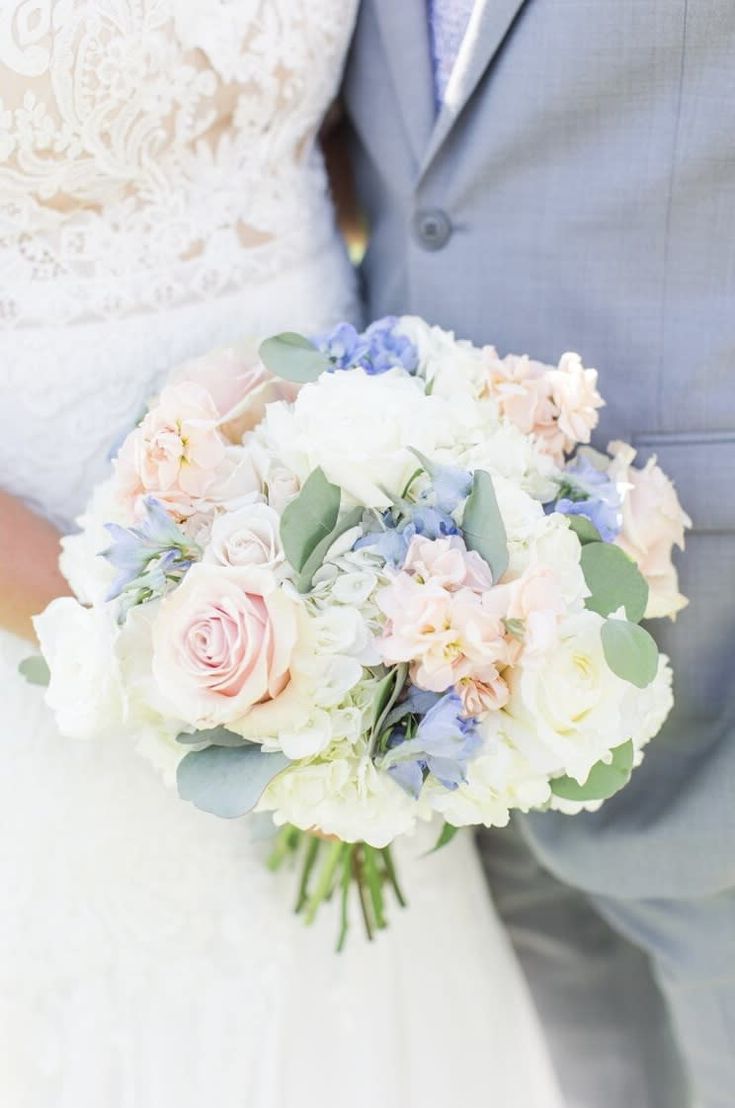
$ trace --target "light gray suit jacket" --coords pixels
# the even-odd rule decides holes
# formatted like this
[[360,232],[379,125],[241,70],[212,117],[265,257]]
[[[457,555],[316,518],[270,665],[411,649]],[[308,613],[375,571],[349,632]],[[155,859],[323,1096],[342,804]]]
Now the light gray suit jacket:
[[607,403],[597,441],[628,437],[646,455],[653,450],[675,482],[695,526],[680,564],[681,586],[692,602],[675,624],[659,621],[652,629],[675,667],[676,712],[627,789],[594,816],[530,816],[525,827],[539,856],[558,876],[591,892],[625,898],[696,897],[735,887],[735,2],[725,0],[479,0],[443,111],[434,119],[425,0],[363,0],[344,93],[354,129],[357,179],[372,231],[362,277],[370,316],[412,311],[478,341],[552,361],[570,347],[599,369]]

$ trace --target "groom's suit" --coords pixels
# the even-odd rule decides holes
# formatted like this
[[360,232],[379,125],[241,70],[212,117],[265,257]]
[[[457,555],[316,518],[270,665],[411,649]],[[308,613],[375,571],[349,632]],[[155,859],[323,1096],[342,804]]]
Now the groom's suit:
[[572,1105],[674,1108],[685,1101],[655,976],[703,1108],[735,1105],[735,2],[722,0],[478,0],[438,118],[434,107],[426,0],[364,0],[344,89],[354,130],[357,183],[370,224],[370,244],[362,269],[369,315],[413,311],[477,341],[552,361],[570,347],[599,369],[606,406],[597,441],[623,436],[659,458],[695,523],[681,566],[681,587],[692,603],[675,624],[660,621],[651,627],[675,666],[677,705],[674,716],[626,790],[595,815],[527,817],[517,832],[490,833],[485,840],[487,865],[496,895],[528,966],[542,1011],[552,1010],[564,1084]]

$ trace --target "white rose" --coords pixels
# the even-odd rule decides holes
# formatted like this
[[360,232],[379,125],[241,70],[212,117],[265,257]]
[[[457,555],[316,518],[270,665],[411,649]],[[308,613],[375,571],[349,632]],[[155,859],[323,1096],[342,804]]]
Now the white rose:
[[264,434],[269,450],[282,460],[303,482],[315,468],[321,467],[329,480],[341,487],[350,501],[370,507],[386,508],[391,501],[382,489],[399,495],[416,466],[416,458],[407,447],[412,446],[430,455],[450,437],[439,397],[425,397],[422,383],[397,370],[378,376],[370,376],[360,369],[323,374],[316,382],[304,386],[293,405],[277,404],[269,406],[265,416]]
[[633,742],[636,752],[636,765],[641,761],[643,748],[657,735],[663,726],[674,704],[673,687],[673,673],[667,657],[662,654],[659,658],[657,675],[651,684],[642,689],[629,685],[623,707],[623,711],[626,722],[626,734]]
[[429,810],[416,802],[386,774],[378,770],[368,757],[337,757],[329,760],[294,766],[276,777],[267,788],[256,811],[273,811],[276,824],[290,823],[304,830],[316,827],[346,842],[364,841],[378,849],[386,846],[399,835],[412,831],[418,818],[428,818]]
[[59,731],[68,737],[84,739],[100,737],[120,731],[124,709],[123,696],[115,651],[118,630],[111,609],[105,606],[85,608],[72,598],[57,598],[39,615],[34,618],[34,626],[51,673],[45,699],[55,715]]
[[83,514],[76,521],[81,531],[63,537],[61,541],[60,569],[77,597],[84,604],[102,604],[108,594],[116,575],[116,570],[100,553],[111,545],[111,537],[104,524],[113,522],[125,526],[130,525],[130,520],[119,498],[115,478],[111,477],[95,487],[91,499]]
[[284,565],[284,555],[279,535],[280,518],[277,512],[267,504],[261,502],[250,504],[235,511],[224,513],[216,518],[212,526],[208,545],[203,561],[228,566],[259,565],[276,572]]
[[558,641],[543,667],[525,668],[521,666],[508,670],[506,676],[511,698],[503,711],[505,731],[534,769],[543,774],[568,774],[581,783],[586,780],[593,765],[629,737],[625,707],[630,685],[615,675],[605,661],[601,637],[602,617],[591,611],[586,610],[569,617],[560,624]]
[[576,535],[571,529],[566,518],[556,512],[545,517],[542,513],[536,522],[535,528],[525,542],[510,544],[511,566],[514,575],[519,575],[532,566],[540,564],[550,567],[559,583],[564,600],[571,612],[581,611],[589,591],[581,566],[581,545]]

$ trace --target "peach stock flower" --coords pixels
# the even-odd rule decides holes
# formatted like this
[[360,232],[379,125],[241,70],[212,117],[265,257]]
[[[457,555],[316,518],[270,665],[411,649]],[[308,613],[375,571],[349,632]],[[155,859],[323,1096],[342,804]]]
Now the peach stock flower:
[[616,441],[609,444],[608,450],[613,458],[609,471],[610,477],[626,490],[622,510],[622,529],[616,543],[635,561],[650,587],[646,618],[673,617],[689,602],[679,591],[677,572],[672,560],[673,546],[684,549],[684,532],[692,523],[682,508],[673,484],[656,463],[655,457],[650,458],[642,469],[632,467],[637,451],[626,443]]
[[497,401],[500,413],[525,434],[535,435],[541,448],[559,464],[563,464],[565,452],[569,452],[579,443],[588,443],[599,418],[597,411],[604,403],[597,389],[597,370],[584,368],[577,354],[565,353],[555,368],[524,356],[510,355],[502,359],[495,357],[489,360],[487,392]]

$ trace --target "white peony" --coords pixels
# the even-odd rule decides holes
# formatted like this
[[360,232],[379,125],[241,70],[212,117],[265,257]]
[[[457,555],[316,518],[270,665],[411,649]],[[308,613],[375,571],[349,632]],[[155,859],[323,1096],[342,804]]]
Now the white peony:
[[267,445],[303,482],[315,468],[321,467],[329,480],[341,487],[353,502],[369,507],[386,508],[392,503],[384,490],[399,496],[416,466],[416,458],[408,448],[413,447],[429,455],[451,441],[440,397],[425,397],[422,383],[398,370],[378,376],[370,376],[360,369],[323,374],[316,382],[304,386],[293,406],[282,403],[268,406],[263,430]]
[[98,738],[119,731],[123,720],[124,700],[115,651],[116,642],[119,632],[111,610],[104,606],[85,608],[72,598],[64,597],[52,601],[44,612],[34,618],[34,627],[52,676],[44,698],[55,714],[59,731],[65,736],[82,739]]
[[569,617],[560,624],[558,642],[547,656],[543,667],[511,669],[505,674],[511,697],[503,711],[505,731],[534,769],[546,774],[567,774],[584,784],[593,765],[628,738],[628,722],[625,705],[631,686],[613,673],[605,660],[601,637],[602,617],[591,611],[585,610]]

